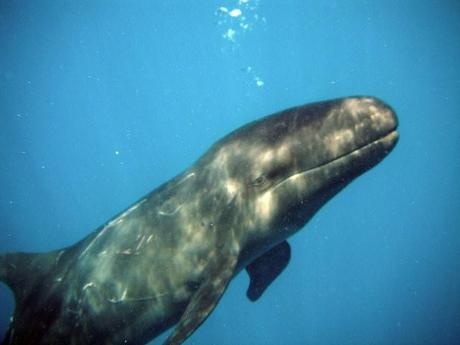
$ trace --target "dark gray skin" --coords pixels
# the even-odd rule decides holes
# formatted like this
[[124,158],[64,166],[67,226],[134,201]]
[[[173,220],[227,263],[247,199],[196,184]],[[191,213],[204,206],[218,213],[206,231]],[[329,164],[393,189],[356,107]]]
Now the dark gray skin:
[[0,257],[0,280],[8,284],[15,293],[16,309],[4,344],[144,344],[175,324],[175,328],[165,344],[181,344],[203,322],[215,307],[232,278],[242,269],[246,269],[251,279],[247,297],[256,301],[289,262],[290,249],[286,239],[304,226],[323,204],[355,178],[378,163],[390,152],[397,142],[397,120],[393,111],[381,101],[371,97],[350,97],[292,108],[251,123],[233,132],[218,142],[188,170],[158,188],[74,246],[44,254],[7,254]]

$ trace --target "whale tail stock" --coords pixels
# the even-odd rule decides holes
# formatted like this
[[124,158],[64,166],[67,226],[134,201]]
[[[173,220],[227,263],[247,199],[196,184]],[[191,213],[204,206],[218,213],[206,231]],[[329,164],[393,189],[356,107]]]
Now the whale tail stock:
[[0,281],[4,283],[13,290],[17,305],[29,292],[29,288],[37,284],[52,267],[55,262],[56,256],[56,252],[44,253],[26,253],[19,252],[15,253],[0,254]]
[[22,328],[22,326],[26,326],[29,314],[32,313],[34,308],[30,305],[31,300],[35,299],[35,294],[43,293],[43,288],[46,283],[46,278],[55,266],[56,262],[59,258],[59,253],[55,251],[47,253],[26,253],[20,252],[14,253],[0,254],[0,282],[4,283],[13,291],[15,302],[15,309],[10,328],[1,344],[14,344],[18,342],[12,339],[13,335],[12,328]]

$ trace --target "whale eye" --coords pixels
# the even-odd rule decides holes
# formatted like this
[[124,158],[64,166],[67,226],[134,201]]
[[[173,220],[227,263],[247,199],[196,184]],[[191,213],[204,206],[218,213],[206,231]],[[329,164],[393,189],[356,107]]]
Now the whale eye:
[[256,178],[251,181],[251,185],[254,187],[258,187],[259,188],[263,187],[264,189],[280,181],[285,178],[288,172],[288,170],[287,166],[277,166],[272,169],[261,174]]
[[252,185],[255,186],[260,186],[264,184],[266,180],[266,178],[264,174],[262,174],[252,181]]

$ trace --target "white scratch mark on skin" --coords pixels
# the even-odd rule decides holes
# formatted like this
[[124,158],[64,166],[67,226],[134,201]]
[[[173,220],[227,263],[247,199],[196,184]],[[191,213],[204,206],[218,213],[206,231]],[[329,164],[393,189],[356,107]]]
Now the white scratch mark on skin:
[[107,224],[88,245],[83,251],[80,255],[79,258],[80,259],[84,256],[98,239],[105,234],[106,231],[113,226],[116,225],[120,224],[124,219],[127,216],[132,212],[137,209],[140,205],[144,203],[147,199],[144,199],[139,202],[130,208],[118,217]]
[[195,176],[196,174],[194,172],[190,172],[192,173],[187,174],[183,179],[178,182],[178,185],[181,184],[190,178]]
[[63,250],[59,252],[56,258],[55,263],[57,264],[59,261],[62,255],[64,254],[65,250]]
[[146,235],[142,236],[142,238],[139,242],[135,250],[138,251],[139,251],[139,250],[143,244],[145,240],[145,236]]
[[183,204],[179,205],[176,209],[171,212],[167,212],[160,210],[158,212],[159,215],[166,216],[171,216],[175,214],[181,209],[183,205],[181,205]]
[[117,299],[115,298],[108,299],[109,302],[114,303],[119,303],[125,301],[127,294],[127,290],[129,289],[125,288],[125,290],[123,292],[121,297]]
[[117,255],[139,255],[139,252],[135,251],[134,253],[131,249],[127,249],[122,251],[116,252]]
[[80,259],[84,256],[97,240],[99,237],[103,236],[103,234],[107,231],[110,226],[110,222],[109,225],[105,226],[101,231],[89,244],[80,255],[79,258]]
[[13,327],[11,330],[10,337],[10,339],[11,343],[13,338],[14,340],[14,336],[15,330]]
[[154,296],[141,297],[137,298],[126,298],[127,294],[127,289],[125,289],[121,297],[117,299],[118,298],[107,298],[107,301],[111,303],[116,304],[124,302],[139,302],[157,299],[164,296],[171,294],[166,292],[164,293],[160,293]]
[[92,282],[88,282],[90,283],[85,284],[82,289],[82,291],[84,291],[89,288],[94,286],[96,285]]
[[127,215],[138,208],[138,207],[144,203],[147,199],[144,199],[142,200],[136,204],[134,205],[125,212],[124,212],[122,216],[123,216],[123,217]]
[[118,224],[122,222],[128,215],[134,211],[146,201],[148,199],[144,199],[134,205],[126,211],[121,214],[120,216],[108,223],[108,226],[112,226],[114,224]]

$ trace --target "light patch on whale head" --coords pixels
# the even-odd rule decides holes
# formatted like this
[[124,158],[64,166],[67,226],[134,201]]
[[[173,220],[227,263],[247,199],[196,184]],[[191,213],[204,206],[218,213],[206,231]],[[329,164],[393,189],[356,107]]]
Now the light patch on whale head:
[[349,129],[341,129],[333,132],[325,137],[326,146],[329,150],[334,156],[338,156],[342,151],[343,147],[352,141],[354,136],[353,130]]
[[285,142],[278,148],[277,152],[277,156],[281,158],[286,158],[286,159],[290,157],[290,148],[289,144]]
[[377,131],[379,131],[383,129],[384,128],[389,128],[394,127],[394,117],[390,115],[391,111],[391,110],[387,108],[379,108],[373,105],[372,104],[369,108],[370,117],[371,117],[372,128]]
[[378,109],[375,104],[375,100],[371,98],[367,97],[360,98],[349,98],[344,100],[342,104],[343,108],[348,110],[352,117],[355,119],[359,118],[360,114],[365,113],[373,113],[378,114]]
[[231,198],[232,197],[237,194],[237,192],[240,186],[238,182],[232,179],[229,179],[226,183],[225,185],[227,192]]
[[263,194],[257,199],[256,204],[255,210],[257,215],[261,218],[262,221],[268,221],[272,212],[273,208],[276,207],[272,192],[268,191]]
[[345,99],[342,104],[342,107],[348,111],[355,120],[359,120],[360,117],[363,117],[363,114],[367,114],[370,118],[373,130],[379,131],[383,128],[395,127],[394,118],[391,114],[392,111],[387,107],[379,103],[376,99],[369,97],[362,97],[360,98],[353,98]]
[[212,164],[218,169],[222,169],[226,170],[231,159],[233,154],[238,154],[240,150],[239,149],[237,145],[230,145],[232,146],[224,147],[220,148],[216,154],[215,158],[213,160]]
[[358,116],[359,112],[362,108],[362,103],[360,99],[352,98],[348,99],[345,99],[343,102],[343,108],[348,110],[354,119],[356,119]]
[[274,152],[272,150],[268,150],[264,152],[261,158],[261,161],[264,162],[270,162],[274,157]]

